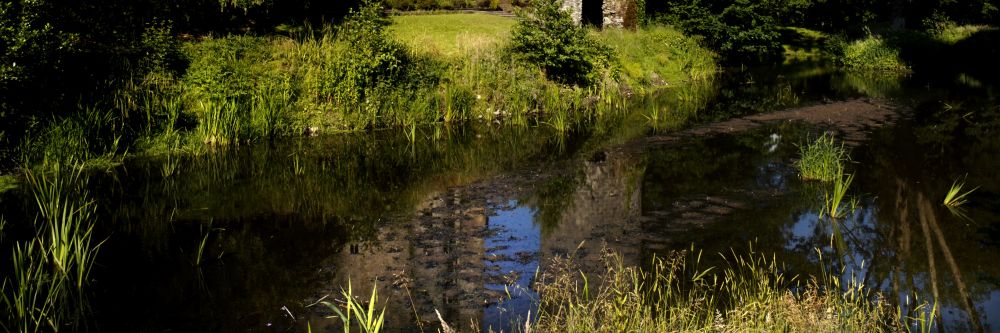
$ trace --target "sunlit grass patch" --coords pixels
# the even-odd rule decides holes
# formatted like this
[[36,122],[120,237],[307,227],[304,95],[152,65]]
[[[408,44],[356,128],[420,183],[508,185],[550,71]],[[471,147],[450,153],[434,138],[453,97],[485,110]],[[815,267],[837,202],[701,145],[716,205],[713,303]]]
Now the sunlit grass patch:
[[460,14],[408,15],[394,16],[389,31],[396,39],[405,44],[413,51],[430,54],[438,53],[447,57],[466,57],[476,50],[498,49],[508,39],[511,28],[517,22],[513,18],[496,15],[467,13]]
[[656,258],[648,269],[625,265],[618,254],[606,251],[603,256],[605,268],[601,276],[589,276],[580,272],[572,259],[556,259],[539,277],[538,289],[540,300],[538,321],[533,329],[538,332],[793,332],[882,332],[905,331],[920,320],[902,316],[897,309],[858,279],[851,279],[842,284],[840,277],[832,275],[806,278],[786,275],[786,268],[772,256],[754,252],[739,254],[720,255],[726,264],[719,267],[701,267],[701,252],[691,251],[675,252],[665,258]]
[[838,180],[843,171],[843,163],[847,158],[847,154],[843,145],[838,145],[832,135],[824,134],[812,143],[800,147],[800,159],[794,163],[799,170],[800,177],[807,180],[817,180],[827,182]]
[[659,25],[640,28],[636,31],[620,29],[607,29],[591,32],[597,39],[613,49],[622,69],[622,79],[625,84],[636,89],[653,86],[676,86],[693,81],[708,79],[718,71],[715,61],[718,56],[713,52],[698,45],[696,40],[671,27]]
[[998,28],[985,25],[956,25],[954,26],[950,26],[930,33],[934,40],[947,44],[955,44],[979,32],[989,30],[995,30]]
[[899,48],[891,44],[885,39],[879,36],[871,35],[865,38],[857,40],[844,44],[840,52],[842,53],[837,60],[844,67],[851,70],[872,71],[909,72],[911,68],[901,58]]

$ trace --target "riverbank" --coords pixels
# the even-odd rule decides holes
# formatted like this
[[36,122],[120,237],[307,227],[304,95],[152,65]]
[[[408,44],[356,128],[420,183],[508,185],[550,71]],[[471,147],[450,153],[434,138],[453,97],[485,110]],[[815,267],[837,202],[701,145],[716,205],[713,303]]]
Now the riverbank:
[[613,61],[598,72],[599,80],[588,86],[565,85],[550,80],[543,71],[508,48],[516,18],[479,13],[391,16],[387,22],[379,23],[380,17],[356,15],[340,26],[282,28],[285,33],[269,36],[238,35],[193,37],[176,45],[182,69],[159,71],[132,80],[98,106],[83,106],[71,116],[56,120],[31,132],[11,155],[22,165],[46,167],[58,163],[84,163],[101,169],[119,162],[125,154],[153,155],[203,152],[217,147],[247,144],[282,137],[396,128],[409,129],[435,123],[491,122],[517,126],[550,126],[565,133],[584,123],[602,122],[604,117],[625,112],[633,98],[662,89],[669,89],[710,78],[716,72],[715,55],[690,38],[666,26],[650,26],[635,31],[589,30],[587,36],[612,49]]

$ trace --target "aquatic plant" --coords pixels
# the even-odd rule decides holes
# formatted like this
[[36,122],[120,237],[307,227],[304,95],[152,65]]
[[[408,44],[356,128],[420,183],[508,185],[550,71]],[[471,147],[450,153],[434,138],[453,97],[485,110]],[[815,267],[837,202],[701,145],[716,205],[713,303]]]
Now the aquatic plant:
[[801,178],[808,180],[817,180],[826,182],[835,181],[843,171],[843,163],[848,157],[843,145],[837,145],[833,136],[825,133],[811,143],[800,147],[800,159],[794,163],[799,170],[799,174]]
[[82,175],[83,165],[71,167],[59,167],[49,173],[26,171],[26,178],[38,208],[38,215],[34,222],[35,234],[32,240],[15,242],[10,262],[13,264],[13,275],[4,279],[0,294],[7,313],[1,324],[7,331],[29,332],[57,330],[64,325],[73,323],[84,309],[83,290],[102,242],[94,243],[92,239],[96,206],[89,200]]
[[833,219],[841,219],[856,208],[858,199],[854,198],[845,203],[846,194],[854,178],[853,174],[844,175],[841,169],[839,170],[833,180],[832,188],[824,193],[824,207],[819,213],[820,218],[827,216]]
[[537,332],[641,332],[750,331],[849,331],[864,332],[903,331],[912,321],[903,317],[858,278],[841,285],[839,276],[834,275],[805,278],[784,275],[785,269],[775,257],[752,251],[741,254],[720,255],[725,263],[722,267],[701,268],[702,252],[692,249],[654,258],[649,269],[624,265],[621,256],[608,250],[603,253],[604,269],[598,277],[579,272],[572,258],[554,259],[549,267],[539,275],[536,287],[540,296],[538,320],[531,329]]
[[343,326],[343,332],[351,332],[352,323],[356,320],[362,332],[369,333],[378,333],[382,331],[385,317],[385,307],[376,315],[376,310],[378,301],[377,284],[372,287],[371,296],[366,307],[354,298],[351,284],[349,280],[347,290],[342,290],[342,295],[345,299],[345,309],[341,310],[340,306],[327,301],[320,302],[336,313],[336,316],[341,319]]
[[208,240],[211,235],[212,230],[212,223],[211,219],[206,227],[201,225],[202,236],[195,253],[195,256],[193,262],[194,267],[201,266],[206,246]]
[[973,192],[979,188],[979,187],[974,188],[964,192],[961,191],[965,185],[965,180],[959,181],[957,178],[952,184],[945,196],[943,203],[945,206],[952,207],[958,207],[966,203],[967,201],[966,197]]

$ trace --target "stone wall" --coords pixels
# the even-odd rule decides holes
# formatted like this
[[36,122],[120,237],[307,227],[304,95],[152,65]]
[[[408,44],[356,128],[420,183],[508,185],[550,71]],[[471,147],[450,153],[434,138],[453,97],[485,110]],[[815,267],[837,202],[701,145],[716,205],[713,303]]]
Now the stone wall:
[[603,1],[602,7],[603,17],[602,27],[611,27],[618,28],[625,27],[626,23],[626,18],[630,2],[635,0],[563,0],[562,8],[570,13],[573,20],[579,25],[583,20],[583,5],[584,1]]

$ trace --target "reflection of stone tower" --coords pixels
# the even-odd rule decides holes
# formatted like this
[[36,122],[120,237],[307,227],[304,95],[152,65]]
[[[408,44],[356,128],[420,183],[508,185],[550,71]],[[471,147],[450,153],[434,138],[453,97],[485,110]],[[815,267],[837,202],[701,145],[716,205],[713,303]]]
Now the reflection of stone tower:
[[575,257],[580,267],[601,268],[601,251],[604,246],[620,254],[626,265],[639,265],[641,239],[639,222],[641,195],[641,168],[637,168],[636,163],[623,153],[610,152],[600,153],[589,161],[584,162],[584,180],[573,192],[571,202],[563,213],[556,229],[542,240],[543,265],[548,262],[544,257],[552,255],[571,252],[578,247],[581,241],[586,241]]
[[[416,208],[416,216],[399,224],[379,229],[374,245],[347,245],[334,261],[336,272],[332,287],[346,286],[349,279],[353,285],[355,295],[362,299],[369,297],[372,283],[377,282],[381,300],[388,300],[386,322],[386,332],[411,331],[415,329],[415,310],[423,322],[436,322],[435,310],[439,311],[449,324],[466,326],[470,321],[481,322],[483,317],[484,263],[485,250],[483,235],[488,220],[485,209],[465,202],[466,196],[459,190],[450,190],[445,193],[433,193]],[[327,291],[339,297],[339,289]],[[402,286],[405,282],[411,294],[410,296]]]
[[569,11],[575,23],[582,25],[591,25],[599,27],[621,27],[634,28],[636,24],[636,2],[633,0],[563,0],[563,9]]
[[427,318],[436,318],[433,311],[438,308],[446,321],[453,324],[466,324],[472,321],[480,322],[482,318],[482,300],[479,296],[484,286],[484,265],[485,247],[482,233],[488,224],[484,209],[480,207],[469,208],[462,201],[466,196],[458,190],[450,190],[426,202],[417,212],[424,217],[412,228],[412,249],[424,253],[415,253],[410,265],[415,287],[420,288],[421,294],[413,297],[425,299],[415,301],[423,303]]

